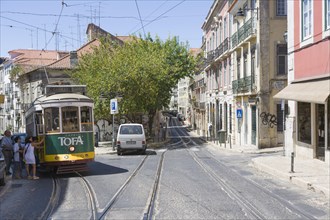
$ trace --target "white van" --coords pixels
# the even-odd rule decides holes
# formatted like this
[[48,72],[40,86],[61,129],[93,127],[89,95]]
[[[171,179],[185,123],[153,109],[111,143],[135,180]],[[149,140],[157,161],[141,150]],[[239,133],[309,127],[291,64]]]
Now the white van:
[[116,146],[117,146],[117,154],[120,155],[126,150],[137,150],[141,152],[143,154],[145,154],[147,146],[145,134],[144,129],[142,124],[139,124],[134,123],[130,124],[122,124],[120,125],[118,130]]

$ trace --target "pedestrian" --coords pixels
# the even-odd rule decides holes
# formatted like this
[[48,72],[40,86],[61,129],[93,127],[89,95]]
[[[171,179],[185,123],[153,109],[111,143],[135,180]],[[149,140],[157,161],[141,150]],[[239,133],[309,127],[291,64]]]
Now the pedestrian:
[[14,144],[13,148],[14,156],[14,163],[13,178],[17,179],[21,179],[21,175],[22,173],[20,157],[20,152],[22,152],[21,147],[20,149],[20,144],[21,140],[19,136],[16,136],[14,139]]
[[5,171],[6,171],[6,175],[10,175],[10,168],[12,163],[13,155],[13,146],[11,136],[11,131],[7,130],[4,133],[5,136],[2,139],[1,143],[2,153],[4,157],[6,166]]
[[[35,151],[34,153],[35,148],[42,148],[41,144],[43,144],[44,140],[43,138],[40,142],[34,142],[32,136],[28,136],[25,141],[25,146],[23,154],[25,161],[27,174],[27,178],[30,179],[39,179],[38,175],[37,177],[36,174],[36,164]],[[32,167],[32,177],[30,174],[30,164]]]

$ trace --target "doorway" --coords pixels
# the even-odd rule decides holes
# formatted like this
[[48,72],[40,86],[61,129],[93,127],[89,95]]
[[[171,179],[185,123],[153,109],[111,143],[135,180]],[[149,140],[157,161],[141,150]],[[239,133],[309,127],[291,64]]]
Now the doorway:
[[316,117],[315,119],[317,123],[316,132],[315,137],[316,135],[316,158],[321,160],[324,161],[325,159],[325,117],[324,119],[325,113],[325,106],[322,104],[317,104],[316,107]]
[[257,125],[256,118],[256,106],[254,105],[252,106],[251,107],[251,120],[252,124],[251,133],[251,141],[252,145],[256,145],[256,138],[257,128],[256,123]]

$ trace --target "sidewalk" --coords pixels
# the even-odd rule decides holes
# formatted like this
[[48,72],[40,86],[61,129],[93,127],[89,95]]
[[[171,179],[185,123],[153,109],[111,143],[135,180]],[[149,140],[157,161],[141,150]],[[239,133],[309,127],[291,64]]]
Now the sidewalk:
[[[294,184],[306,189],[311,190],[318,193],[324,194],[328,198],[330,198],[330,193],[329,189],[330,185],[330,169],[328,165],[322,161],[315,159],[303,159],[294,157],[293,170],[295,172],[291,172],[291,157],[279,155],[272,155],[271,153],[279,152],[283,152],[283,147],[270,148],[264,149],[256,149],[256,147],[250,146],[245,147],[241,146],[233,145],[231,149],[228,143],[224,149],[225,144],[220,145],[210,141],[206,142],[212,146],[220,150],[234,151],[247,154],[256,154],[261,155],[251,160],[251,165],[261,171],[272,175],[283,180],[287,180]],[[190,132],[190,136],[198,136],[195,132]]]

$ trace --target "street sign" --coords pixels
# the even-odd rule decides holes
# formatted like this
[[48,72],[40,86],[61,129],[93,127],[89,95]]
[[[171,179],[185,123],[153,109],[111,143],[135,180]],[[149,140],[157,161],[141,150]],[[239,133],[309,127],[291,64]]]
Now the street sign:
[[117,114],[118,112],[118,104],[117,99],[111,99],[110,104],[111,114]]
[[242,110],[243,109],[237,109],[236,114],[237,118],[242,118],[243,113]]

